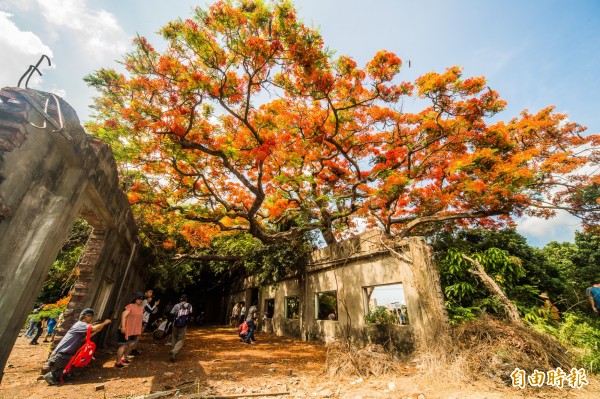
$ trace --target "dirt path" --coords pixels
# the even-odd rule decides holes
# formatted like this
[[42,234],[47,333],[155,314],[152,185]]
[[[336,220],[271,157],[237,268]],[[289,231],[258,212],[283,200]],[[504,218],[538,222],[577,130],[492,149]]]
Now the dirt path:
[[216,327],[190,328],[185,346],[176,364],[168,361],[169,346],[164,343],[156,344],[149,335],[143,336],[141,344],[142,355],[136,357],[125,369],[115,369],[111,350],[99,350],[95,361],[88,367],[77,371],[74,379],[60,386],[49,386],[43,381],[38,380],[40,366],[48,355],[48,345],[31,346],[25,338],[19,338],[8,361],[0,391],[0,399],[43,398],[129,398],[180,387],[182,395],[200,392],[213,395],[251,394],[285,392],[290,394],[268,398],[329,398],[352,399],[380,398],[449,399],[568,398],[600,398],[597,379],[590,378],[590,384],[580,390],[568,388],[521,389],[491,384],[460,382],[449,376],[431,377],[418,373],[414,367],[407,366],[404,375],[361,380],[354,376],[338,376],[331,378],[324,373],[326,346],[319,344],[301,342],[268,334],[257,334],[257,345],[245,345],[238,341],[234,328]]

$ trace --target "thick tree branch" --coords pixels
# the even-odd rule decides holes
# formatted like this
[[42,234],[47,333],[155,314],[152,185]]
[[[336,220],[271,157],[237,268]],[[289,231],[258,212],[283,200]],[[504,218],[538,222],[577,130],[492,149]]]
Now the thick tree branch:
[[225,261],[234,262],[243,260],[244,258],[240,256],[221,255],[215,254],[177,254],[172,257],[173,260],[188,259],[194,260],[215,261]]
[[497,295],[507,312],[509,319],[515,324],[522,326],[523,324],[517,308],[508,298],[503,291],[489,275],[485,271],[481,264],[476,260],[469,257],[461,253],[462,258],[471,263],[476,269],[468,269],[470,273],[471,273],[478,277],[491,293]]
[[[479,218],[502,215],[507,213],[503,210],[491,210],[487,211],[459,213],[444,215],[438,215],[417,217],[417,218],[407,223],[398,235],[400,238],[404,238],[408,236],[411,230],[420,225],[424,224],[445,222],[446,221],[460,219],[470,219]],[[405,223],[408,219],[390,219],[389,224],[398,224]]]

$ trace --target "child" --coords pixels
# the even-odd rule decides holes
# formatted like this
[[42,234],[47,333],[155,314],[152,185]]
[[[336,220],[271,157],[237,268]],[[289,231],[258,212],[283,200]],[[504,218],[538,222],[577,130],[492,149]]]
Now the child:
[[47,325],[47,332],[43,342],[52,342],[56,333],[56,328],[57,322],[56,318],[52,317],[48,320]]
[[160,325],[156,329],[153,334],[153,338],[156,340],[160,340],[163,339],[166,335],[167,328],[168,324],[168,319],[163,319],[165,320],[160,319],[161,321]]
[[164,318],[160,317],[154,321],[151,325],[154,330],[155,330],[160,327],[161,324],[165,321]]
[[248,332],[248,325],[246,321],[245,320],[239,325],[238,330],[238,334],[240,338],[241,341],[244,342],[246,341]]

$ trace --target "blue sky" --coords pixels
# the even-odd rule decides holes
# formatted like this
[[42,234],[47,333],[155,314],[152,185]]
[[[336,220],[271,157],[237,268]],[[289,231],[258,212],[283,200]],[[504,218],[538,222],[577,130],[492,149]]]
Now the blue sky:
[[[361,0],[296,0],[296,5],[303,20],[321,31],[327,46],[339,55],[349,55],[362,65],[378,50],[386,49],[411,62],[411,67],[404,66],[400,78],[408,82],[429,71],[441,71],[453,65],[462,65],[466,76],[486,76],[491,87],[498,91],[509,105],[499,118],[510,119],[524,109],[534,112],[548,105],[556,105],[557,111],[567,113],[571,120],[588,127],[589,133],[600,133],[600,78],[600,1],[592,0],[557,1],[553,0],[503,1],[455,0]],[[81,80],[84,76],[102,67],[120,67],[117,62],[130,47],[130,41],[137,33],[148,38],[159,47],[160,39],[153,33],[170,20],[189,17],[194,6],[211,3],[182,0],[0,0],[0,86],[15,86],[28,66],[37,62],[41,54],[49,55],[54,66],[42,70],[44,77],[32,77],[29,87],[54,92],[64,97],[76,110],[83,121],[89,119],[88,107],[94,94]],[[519,220],[519,231],[527,237],[531,245],[540,246],[552,240],[571,241],[579,223],[563,213],[549,222],[527,217]]]

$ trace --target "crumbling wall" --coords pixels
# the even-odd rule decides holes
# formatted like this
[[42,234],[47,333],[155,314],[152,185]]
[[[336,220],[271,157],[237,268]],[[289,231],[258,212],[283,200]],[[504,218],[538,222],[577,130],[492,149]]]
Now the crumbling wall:
[[143,288],[148,276],[136,250],[137,232],[127,199],[119,187],[116,165],[110,149],[106,144],[85,134],[74,111],[64,100],[50,93],[13,88],[0,89],[0,257],[2,264],[0,271],[0,312],[5,320],[0,326],[0,367],[2,371],[20,329],[31,310],[52,265],[75,220],[80,216],[85,218],[94,229],[79,264],[80,276],[74,290],[62,328],[63,332],[71,326],[84,307],[94,307],[102,313],[95,316],[114,318],[122,306],[131,299],[131,290]]
[[[371,231],[361,235],[313,252],[305,271],[261,289],[259,307],[264,308],[266,299],[274,299],[275,309],[273,317],[262,322],[262,330],[277,334],[309,340],[315,339],[325,341],[347,338],[359,345],[364,345],[381,334],[376,327],[369,327],[364,320],[369,311],[366,290],[370,287],[392,284],[402,284],[404,292],[410,324],[394,326],[392,332],[394,342],[398,349],[406,352],[444,340],[447,333],[447,322],[437,270],[431,259],[431,253],[424,240],[417,238],[399,241],[385,239],[381,231]],[[318,320],[315,303],[317,293],[336,290],[338,309],[337,320]],[[297,320],[286,317],[285,310],[286,297],[298,296],[300,300],[300,314]]]

